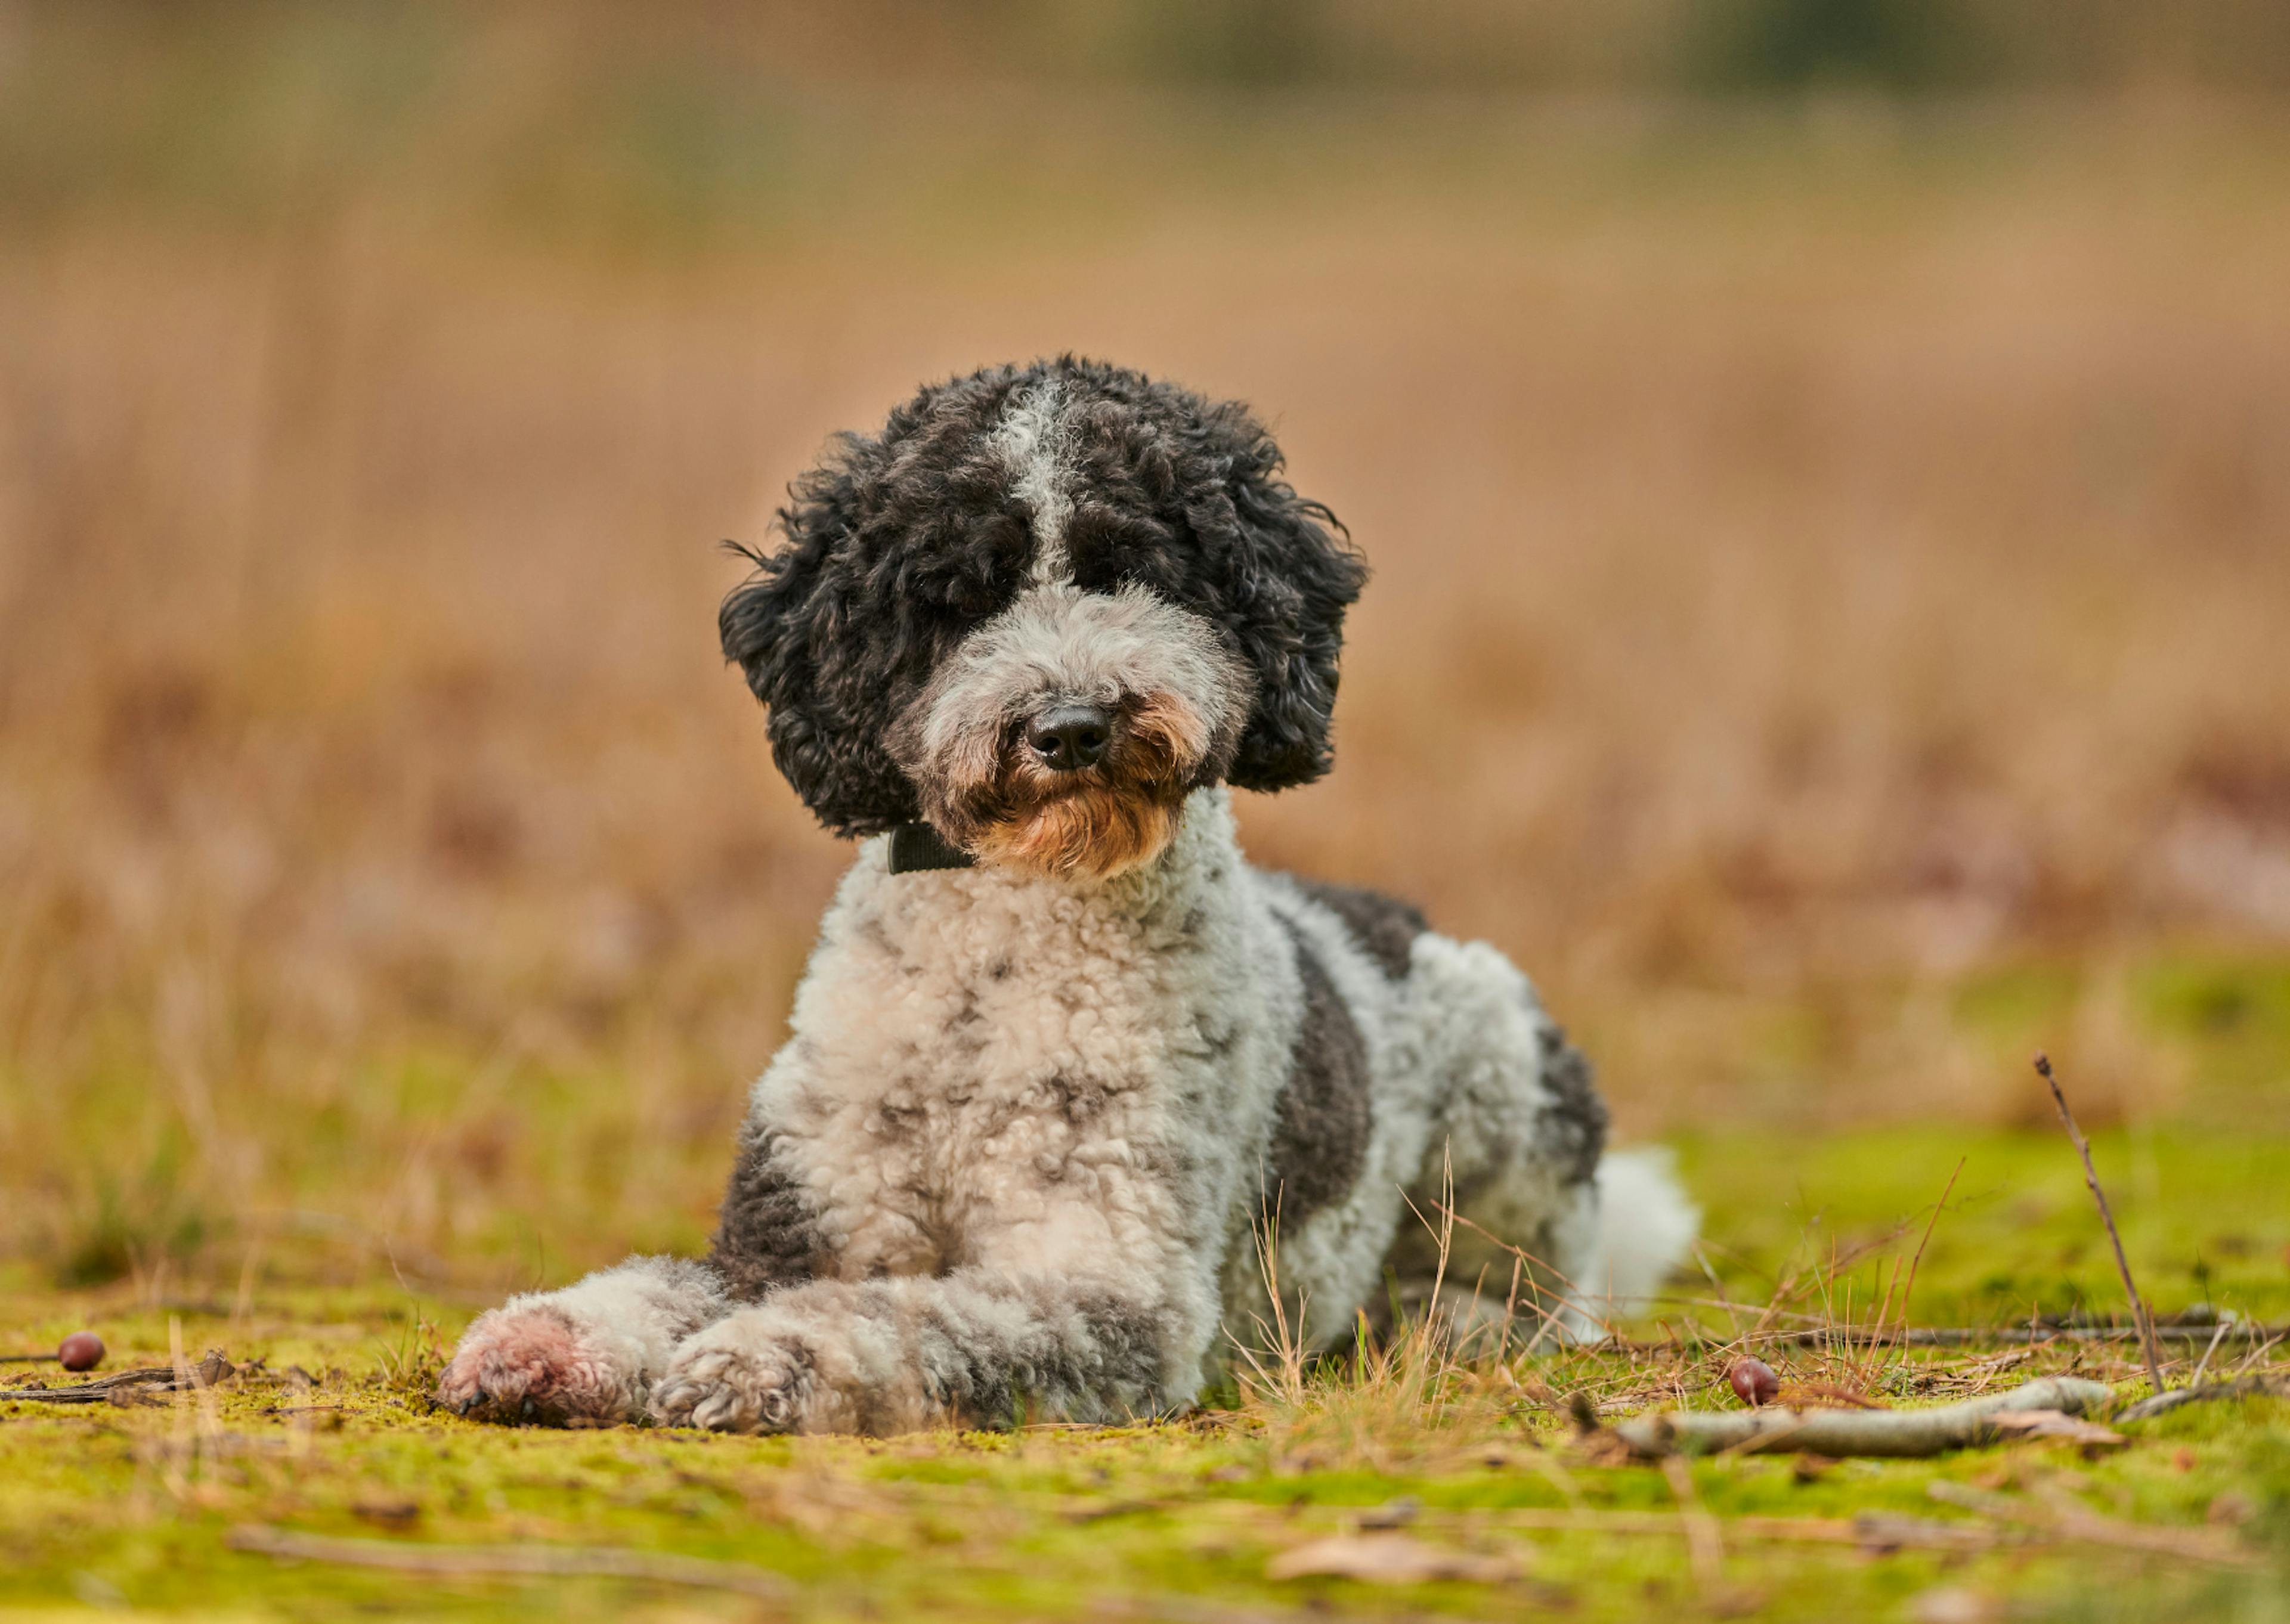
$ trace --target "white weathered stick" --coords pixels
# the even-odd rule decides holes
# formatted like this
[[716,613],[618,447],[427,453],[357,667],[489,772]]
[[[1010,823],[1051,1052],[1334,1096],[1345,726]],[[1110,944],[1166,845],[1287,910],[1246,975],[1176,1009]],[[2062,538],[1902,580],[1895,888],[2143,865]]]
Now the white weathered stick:
[[2032,1381],[2011,1391],[1931,1409],[1877,1411],[1766,1409],[1734,1412],[1672,1412],[1632,1418],[1619,1424],[1614,1430],[1634,1451],[1645,1455],[1732,1450],[1746,1452],[1788,1451],[1833,1456],[1925,1456],[1998,1440],[2009,1434],[1990,1420],[1998,1413],[2044,1410],[2078,1413],[2104,1405],[2112,1396],[2104,1383],[2056,1376]]

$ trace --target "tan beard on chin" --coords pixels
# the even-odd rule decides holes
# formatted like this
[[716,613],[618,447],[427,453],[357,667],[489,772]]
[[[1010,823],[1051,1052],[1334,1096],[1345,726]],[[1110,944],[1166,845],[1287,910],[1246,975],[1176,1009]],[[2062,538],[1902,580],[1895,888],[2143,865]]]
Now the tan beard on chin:
[[1108,879],[1157,859],[1175,836],[1182,801],[1164,801],[1101,787],[1085,787],[1056,796],[1032,807],[1021,816],[985,827],[972,844],[976,856],[989,863],[1021,868],[1052,876]]

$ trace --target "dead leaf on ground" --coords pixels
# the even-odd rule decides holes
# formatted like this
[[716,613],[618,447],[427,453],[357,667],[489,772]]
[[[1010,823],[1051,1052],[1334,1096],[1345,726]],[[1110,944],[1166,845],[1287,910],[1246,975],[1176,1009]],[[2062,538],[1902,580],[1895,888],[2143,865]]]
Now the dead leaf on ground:
[[1994,1597],[1958,1586],[1947,1585],[1924,1590],[1910,1600],[1907,1615],[1917,1624],[1985,1624],[2002,1616],[2004,1610]]
[[1268,1565],[1267,1577],[1277,1581],[1310,1576],[1332,1576],[1379,1584],[1414,1584],[1443,1580],[1487,1583],[1503,1582],[1519,1576],[1519,1564],[1510,1556],[1478,1555],[1438,1548],[1402,1533],[1335,1535],[1297,1547],[1274,1558]]
[[1394,1530],[1405,1527],[1416,1520],[1422,1509],[1421,1501],[1413,1495],[1398,1497],[1380,1506],[1362,1512],[1357,1520],[1363,1531]]
[[1610,1429],[1601,1428],[1595,1431],[1580,1434],[1566,1446],[1565,1455],[1570,1463],[1597,1467],[1619,1466],[1633,1463],[1637,1458],[1631,1447],[1616,1433]]
[[353,1516],[385,1527],[403,1529],[411,1527],[419,1521],[423,1510],[418,1502],[409,1499],[391,1500],[369,1500],[354,1502],[350,1508]]
[[1565,1397],[1539,1378],[1530,1377],[1525,1380],[1514,1382],[1523,1396],[1530,1401],[1554,1412],[1564,1413],[1565,1409]]
[[1998,1430],[2025,1437],[2067,1441],[2088,1449],[2114,1448],[2126,1444],[2124,1436],[2104,1427],[2081,1420],[2055,1409],[1994,1413],[1989,1420]]
[[2237,1491],[2229,1490],[2217,1496],[2207,1508],[2206,1520],[2214,1526],[2233,1528],[2246,1523],[2255,1514],[2255,1508],[2249,1497]]

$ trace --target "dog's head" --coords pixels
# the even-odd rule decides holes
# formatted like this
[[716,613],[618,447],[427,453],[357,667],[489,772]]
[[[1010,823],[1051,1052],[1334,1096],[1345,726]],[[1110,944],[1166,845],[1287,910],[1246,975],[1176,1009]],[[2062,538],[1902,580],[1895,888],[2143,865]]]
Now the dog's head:
[[1333,516],[1280,481],[1281,453],[1247,412],[1121,369],[1071,358],[984,371],[923,390],[873,436],[846,436],[795,486],[778,522],[788,538],[722,605],[721,642],[765,706],[775,761],[809,807],[837,833],[864,836],[920,818],[982,860],[1061,875],[1107,876],[1152,860],[1168,844],[1187,793],[1218,780],[1266,791],[1308,782],[1327,770],[1342,620],[1365,578]]

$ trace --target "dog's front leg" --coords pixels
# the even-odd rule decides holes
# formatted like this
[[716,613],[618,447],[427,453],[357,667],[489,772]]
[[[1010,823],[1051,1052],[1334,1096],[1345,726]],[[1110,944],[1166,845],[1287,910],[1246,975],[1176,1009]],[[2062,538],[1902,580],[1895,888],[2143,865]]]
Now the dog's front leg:
[[881,1435],[948,1424],[1000,1428],[1027,1418],[1111,1421],[1155,1412],[1189,1396],[1199,1360],[1153,1293],[1107,1279],[1006,1273],[973,1266],[943,1276],[791,1286],[703,1330],[681,1346],[653,1395],[652,1413],[661,1423],[742,1432],[858,1432]]
[[637,1257],[556,1292],[524,1294],[479,1316],[468,1330],[439,1382],[438,1400],[460,1412],[496,1421],[562,1424],[572,1420],[626,1420],[643,1416],[651,1390],[679,1343],[732,1307],[720,1276],[704,1264],[666,1257]]

